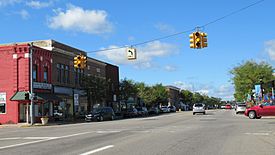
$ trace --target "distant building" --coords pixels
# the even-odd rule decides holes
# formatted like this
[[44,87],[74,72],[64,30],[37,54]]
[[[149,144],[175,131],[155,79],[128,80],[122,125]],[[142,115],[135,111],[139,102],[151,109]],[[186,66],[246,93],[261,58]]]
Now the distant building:
[[168,99],[168,103],[169,107],[171,105],[178,106],[180,99],[180,95],[179,97],[180,92],[180,88],[178,88],[174,86],[166,86],[166,88],[168,92],[169,97]]
[[[97,104],[113,106],[111,105],[117,101],[119,79],[119,70],[117,66],[88,57],[86,69],[77,69],[73,67],[73,59],[75,55],[82,53],[84,56],[88,53],[53,40],[43,40],[41,41],[37,41],[21,43],[0,45],[0,72],[2,76],[0,78],[0,123],[11,123],[26,122],[30,114],[29,106],[30,101],[25,99],[25,94],[30,91],[31,79],[33,82],[33,90],[35,94],[34,105],[34,111],[35,121],[38,122],[41,116],[47,116],[53,119],[55,114],[56,115],[62,116],[63,119],[69,119],[87,111],[87,92],[81,86],[81,80],[84,75],[91,75],[104,78],[109,81],[107,96],[104,102]],[[32,59],[32,79],[30,76],[30,53],[31,49],[33,50]]]

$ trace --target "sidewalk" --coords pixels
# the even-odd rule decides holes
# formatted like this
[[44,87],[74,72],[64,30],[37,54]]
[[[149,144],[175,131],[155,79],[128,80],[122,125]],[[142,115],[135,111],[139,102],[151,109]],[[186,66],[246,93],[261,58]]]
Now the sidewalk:
[[0,128],[17,128],[32,127],[36,127],[51,126],[63,125],[68,124],[72,124],[83,123],[86,121],[82,120],[76,120],[72,121],[59,121],[49,122],[45,125],[42,125],[42,123],[34,123],[34,125],[31,125],[27,123],[10,124],[2,124],[1,123]]

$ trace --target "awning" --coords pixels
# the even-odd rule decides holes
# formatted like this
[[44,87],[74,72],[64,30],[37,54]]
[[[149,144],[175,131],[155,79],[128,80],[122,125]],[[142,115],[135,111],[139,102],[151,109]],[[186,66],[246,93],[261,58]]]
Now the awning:
[[[43,100],[54,101],[58,101],[62,100],[61,98],[54,94],[44,93],[35,93],[35,97],[34,100]],[[24,91],[20,91],[18,92],[17,92],[12,96],[10,100],[13,101],[24,101],[25,99],[25,94],[29,92]]]
[[13,101],[20,101],[25,100],[25,94],[29,92],[26,91],[21,91],[17,92],[12,96],[10,100]]
[[36,100],[41,100],[56,101],[60,101],[63,99],[54,94],[44,93],[35,93],[36,98],[37,96]]

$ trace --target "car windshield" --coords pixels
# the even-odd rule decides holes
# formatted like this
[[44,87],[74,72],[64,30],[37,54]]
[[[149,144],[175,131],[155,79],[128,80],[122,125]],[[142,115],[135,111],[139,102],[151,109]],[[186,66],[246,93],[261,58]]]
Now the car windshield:
[[195,107],[203,107],[203,104],[195,104]]
[[246,107],[246,105],[238,105],[238,107]]
[[92,113],[98,113],[102,111],[102,108],[94,108],[92,111]]

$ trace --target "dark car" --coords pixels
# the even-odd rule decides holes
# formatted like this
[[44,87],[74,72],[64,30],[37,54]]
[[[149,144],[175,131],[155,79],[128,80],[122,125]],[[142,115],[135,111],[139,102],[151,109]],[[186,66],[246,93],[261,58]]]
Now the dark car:
[[90,113],[85,116],[85,120],[88,121],[99,121],[110,120],[114,120],[115,116],[115,114],[112,108],[110,107],[101,107],[93,109]]
[[138,116],[143,116],[141,117],[148,116],[148,111],[146,107],[140,107],[136,108],[138,112]]
[[263,103],[265,104],[259,104],[261,105],[254,106],[245,110],[245,116],[247,116],[251,119],[255,119],[255,118],[259,119],[263,116],[275,116],[275,104]]
[[173,105],[168,107],[170,110],[170,112],[176,112],[176,107]]
[[157,107],[151,107],[151,109],[150,107],[148,111],[149,115],[158,115],[160,113],[160,109]]
[[136,117],[138,116],[138,110],[135,108],[131,108],[127,109],[127,110],[123,112],[123,116],[124,118],[128,118],[131,117],[129,118]]

